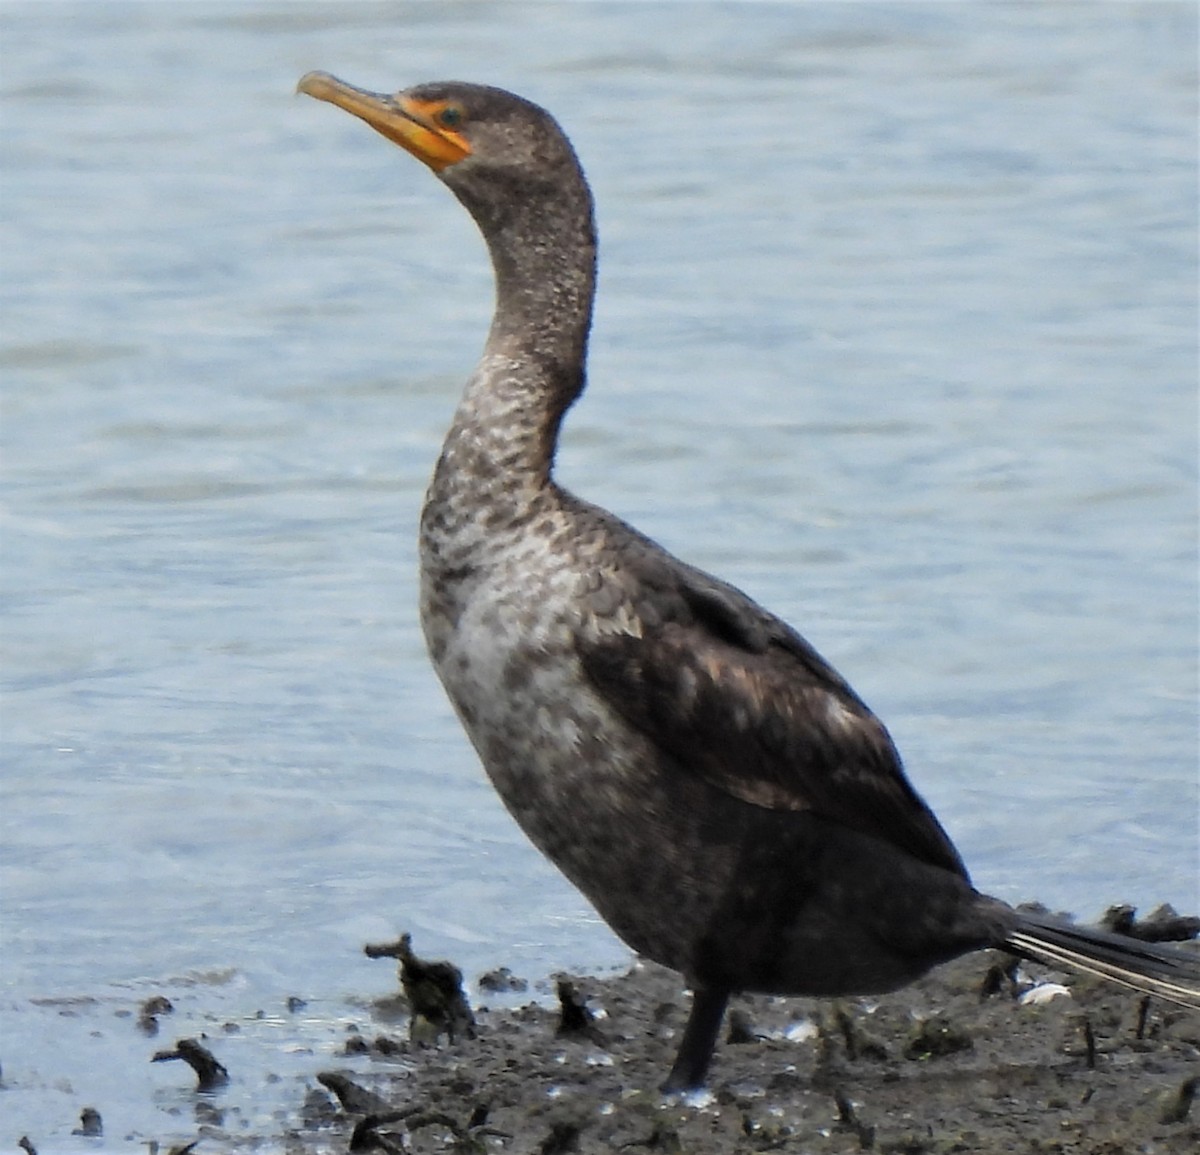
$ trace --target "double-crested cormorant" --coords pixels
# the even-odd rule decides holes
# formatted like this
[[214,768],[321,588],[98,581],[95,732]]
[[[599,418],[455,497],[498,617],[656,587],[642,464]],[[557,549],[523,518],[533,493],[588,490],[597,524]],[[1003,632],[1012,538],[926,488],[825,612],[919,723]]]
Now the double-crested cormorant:
[[685,564],[621,520],[559,488],[551,471],[561,420],[581,392],[594,293],[596,244],[591,193],[567,137],[545,110],[504,90],[462,83],[428,83],[391,96],[372,94],[318,71],[302,78],[298,90],[349,111],[428,165],[472,214],[489,248],[496,279],[495,313],[480,362],[466,385],[430,485],[420,524],[421,618],[433,664],[497,791],[529,837],[589,899],[611,928],[636,951],[685,974],[695,992],[690,1017],[666,1089],[701,1086],[730,992],[842,995],[886,992],[965,952],[990,947],[1075,966],[1190,1005],[1200,1005],[1200,961],[1182,950],[1149,945],[1023,913],[976,891],[952,842],[907,779],[887,731],[848,685],[799,634],[737,589]]

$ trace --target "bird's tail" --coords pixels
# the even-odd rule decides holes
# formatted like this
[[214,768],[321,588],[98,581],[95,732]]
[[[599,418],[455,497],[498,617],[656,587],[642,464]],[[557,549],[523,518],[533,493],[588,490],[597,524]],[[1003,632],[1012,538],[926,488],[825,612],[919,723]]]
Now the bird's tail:
[[1133,938],[1062,922],[1043,916],[1021,912],[1017,926],[1008,936],[1006,945],[1017,954],[1045,963],[1056,964],[1102,977],[1189,1008],[1200,1009],[1200,952],[1182,948],[1148,943]]

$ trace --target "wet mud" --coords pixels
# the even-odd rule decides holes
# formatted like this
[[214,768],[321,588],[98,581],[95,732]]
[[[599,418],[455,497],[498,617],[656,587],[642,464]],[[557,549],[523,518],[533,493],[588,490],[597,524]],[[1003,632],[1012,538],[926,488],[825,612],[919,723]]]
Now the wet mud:
[[[1050,1152],[1095,1155],[1200,1151],[1200,1015],[1118,987],[985,953],[961,958],[899,993],[867,999],[823,1000],[742,996],[731,1007],[705,1092],[680,1099],[656,1090],[670,1066],[687,1015],[688,997],[677,974],[643,963],[616,977],[559,976],[540,1002],[527,1002],[526,983],[502,968],[477,978],[470,1006],[454,964],[419,959],[406,936],[394,945],[368,947],[371,956],[399,961],[396,995],[365,1008],[339,1044],[312,1055],[312,1076],[296,1086],[294,1108],[272,1133],[247,1133],[219,1111],[224,1068],[196,1039],[177,1040],[153,1059],[182,1059],[197,1073],[195,1152],[257,1150],[303,1153],[360,1151],[540,1155],[601,1152],[730,1153],[766,1152],[851,1153]],[[160,1032],[169,1031],[168,1006],[147,1004],[145,1018],[161,1016]],[[98,1111],[75,1134],[100,1134]]]
[[1014,972],[1002,956],[977,955],[958,961],[903,992],[873,1000],[826,1001],[746,997],[739,1000],[718,1053],[707,1093],[682,1100],[658,1094],[686,1016],[687,1002],[676,974],[643,964],[621,977],[600,981],[572,977],[561,982],[562,1009],[534,1006],[497,1012],[478,1009],[478,1038],[432,1049],[402,1045],[353,1078],[390,1105],[375,1117],[328,1115],[327,1128],[352,1128],[353,1149],[420,1152],[762,1152],[930,1152],[1032,1151],[1115,1155],[1119,1152],[1190,1152],[1200,1149],[1200,1111],[1191,1107],[1200,1071],[1200,1015],[1086,979],[1077,981],[1031,965]]

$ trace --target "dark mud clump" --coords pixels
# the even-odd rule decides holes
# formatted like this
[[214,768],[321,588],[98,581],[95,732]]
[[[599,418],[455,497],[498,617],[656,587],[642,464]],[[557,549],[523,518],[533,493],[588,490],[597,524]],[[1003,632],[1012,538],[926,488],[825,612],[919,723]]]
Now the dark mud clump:
[[463,988],[463,976],[458,967],[446,960],[433,961],[420,958],[411,950],[411,935],[406,933],[392,944],[367,944],[363,951],[370,958],[390,957],[398,959],[400,983],[410,1012],[410,1039],[415,1042],[436,1042],[444,1033],[452,1044],[460,1034],[473,1039],[475,1030],[474,1016]]
[[228,1083],[229,1079],[227,1070],[205,1046],[195,1039],[186,1038],[178,1041],[174,1049],[159,1051],[152,1058],[152,1062],[181,1060],[191,1067],[197,1077],[197,1090],[201,1092],[212,1092]]

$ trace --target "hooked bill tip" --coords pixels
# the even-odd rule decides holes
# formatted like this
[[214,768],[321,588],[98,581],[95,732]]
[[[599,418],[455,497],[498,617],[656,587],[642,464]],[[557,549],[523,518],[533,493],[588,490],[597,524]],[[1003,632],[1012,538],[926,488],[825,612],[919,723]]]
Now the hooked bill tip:
[[339,84],[336,78],[325,71],[309,71],[297,82],[296,93],[309,95],[317,99],[328,100],[330,95],[338,88]]

